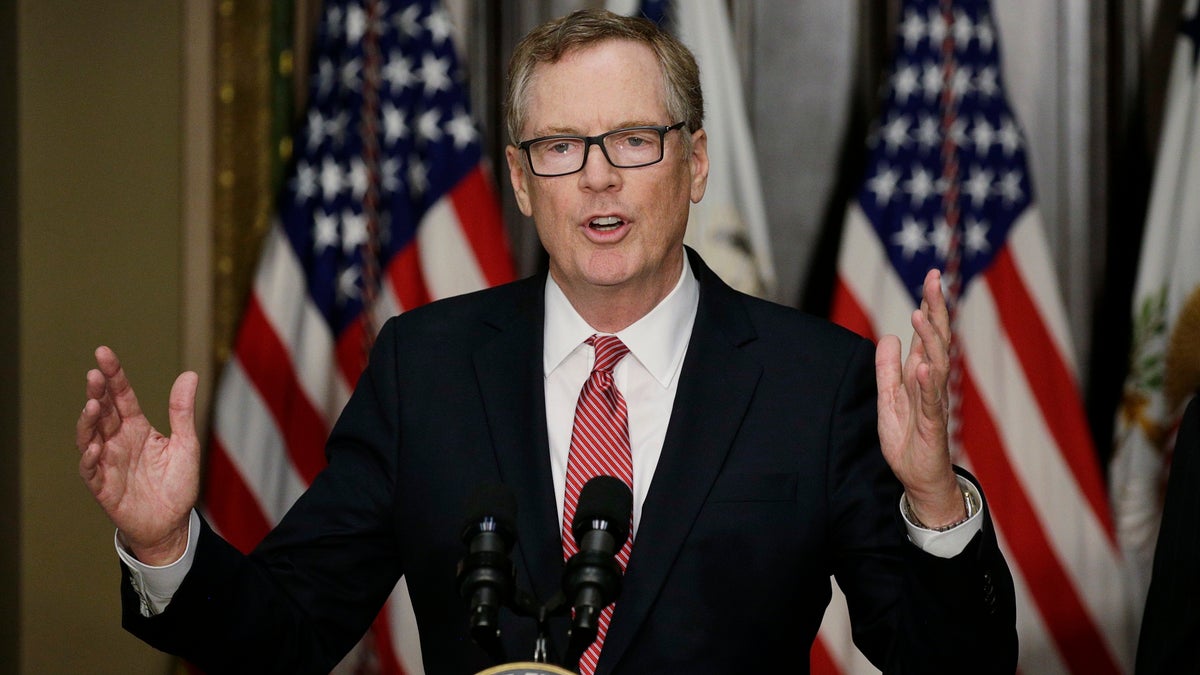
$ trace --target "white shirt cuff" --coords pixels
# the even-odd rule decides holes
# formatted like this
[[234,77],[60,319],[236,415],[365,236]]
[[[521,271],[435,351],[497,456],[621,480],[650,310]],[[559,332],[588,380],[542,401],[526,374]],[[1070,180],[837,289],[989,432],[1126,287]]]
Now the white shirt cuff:
[[199,516],[193,508],[189,520],[189,530],[187,547],[179,560],[164,566],[150,566],[139,561],[121,543],[115,532],[114,543],[119,557],[130,571],[130,583],[140,599],[140,613],[145,617],[156,616],[164,611],[190,569],[193,561],[200,530]]
[[903,506],[904,495],[901,498],[900,512],[905,521],[910,541],[927,553],[943,558],[951,558],[961,553],[977,533],[982,530],[983,501],[979,491],[973,483],[960,476],[956,476],[960,487],[970,493],[975,503],[980,505],[979,509],[964,522],[948,530],[938,531],[927,529],[914,524],[908,517]]

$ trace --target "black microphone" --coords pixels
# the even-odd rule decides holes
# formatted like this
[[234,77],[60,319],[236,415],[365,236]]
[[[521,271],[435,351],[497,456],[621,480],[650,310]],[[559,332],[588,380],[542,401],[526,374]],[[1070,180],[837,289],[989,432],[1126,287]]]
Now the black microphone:
[[512,601],[515,584],[515,569],[509,556],[515,542],[517,502],[511,490],[502,483],[480,485],[467,501],[466,508],[467,515],[461,531],[461,539],[468,549],[467,556],[458,564],[457,577],[460,595],[469,601],[469,622],[471,634],[475,642],[499,662],[505,661],[498,620],[499,609]]
[[622,571],[615,557],[623,545],[629,532],[632,509],[632,494],[630,488],[620,479],[610,476],[597,476],[588,481],[581,490],[572,526],[572,532],[579,550],[566,564],[563,586],[567,598],[573,599],[574,615],[567,648],[565,665],[577,669],[578,660],[597,636],[600,612],[609,604],[615,601],[620,592]]

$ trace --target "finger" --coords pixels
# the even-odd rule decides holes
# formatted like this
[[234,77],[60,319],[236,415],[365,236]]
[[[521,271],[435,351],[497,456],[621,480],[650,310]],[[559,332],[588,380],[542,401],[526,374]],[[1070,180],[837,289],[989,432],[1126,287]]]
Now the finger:
[[196,440],[195,419],[195,401],[198,382],[197,374],[189,371],[181,374],[177,377],[172,387],[169,400],[169,420],[172,436],[176,437],[185,442],[190,442]]
[[79,465],[79,472],[81,477],[88,486],[92,488],[98,473],[98,466],[102,448],[99,443],[91,443],[81,449],[81,453]]
[[100,346],[96,351],[97,362],[106,380],[106,386],[116,412],[122,418],[136,417],[142,415],[135,393],[124,372],[118,357],[112,350],[105,346]]
[[927,313],[916,309],[912,316],[912,322],[916,336],[914,340],[913,355],[919,353],[922,362],[929,363],[940,372],[949,368],[949,345],[941,336]]
[[87,448],[97,437],[97,423],[100,413],[100,403],[94,399],[89,399],[82,410],[77,421],[75,443],[78,450],[83,453]]
[[922,309],[925,314],[932,322],[939,336],[944,342],[949,343],[951,337],[948,307],[945,295],[942,288],[942,276],[940,271],[934,268],[927,273],[924,283],[923,292]]
[[97,404],[94,426],[95,431],[103,438],[111,438],[117,434],[121,425],[121,421],[114,408],[112,400],[107,387],[107,379],[99,369],[91,369],[87,375],[87,393],[90,400],[95,400]]
[[899,338],[893,335],[886,335],[877,344],[875,360],[877,384],[877,389],[880,396],[894,396],[896,391],[901,385],[902,380],[901,376],[900,359],[901,347]]

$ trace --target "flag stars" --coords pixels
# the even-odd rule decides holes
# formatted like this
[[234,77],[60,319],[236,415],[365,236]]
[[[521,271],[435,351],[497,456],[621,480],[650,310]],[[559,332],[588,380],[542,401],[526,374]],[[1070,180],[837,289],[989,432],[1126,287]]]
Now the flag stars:
[[921,80],[925,95],[927,101],[933,101],[940,94],[943,87],[943,80],[940,66],[936,62],[930,61],[924,65]]
[[982,96],[988,98],[993,98],[999,93],[998,72],[994,66],[987,66],[976,73],[975,90]]
[[443,135],[440,124],[441,115],[439,109],[433,108],[425,111],[418,116],[416,127],[418,138],[428,142],[437,142]]
[[956,100],[960,100],[972,91],[972,74],[970,68],[964,66],[955,68],[951,76],[950,88],[953,95]]
[[321,57],[318,63],[318,71],[316,75],[316,84],[317,94],[316,98],[323,98],[328,96],[332,91],[336,76],[336,70],[331,60],[327,57]]
[[420,197],[424,195],[428,188],[429,184],[426,166],[419,156],[414,155],[409,159],[408,181],[410,188],[410,194],[414,197]]
[[962,51],[967,49],[974,34],[974,26],[972,21],[966,13],[957,9],[954,13],[954,23],[952,29],[957,50]]
[[1005,173],[1000,179],[997,186],[996,191],[1004,200],[1007,204],[1011,205],[1023,198],[1024,194],[1021,184],[1023,177],[1022,173],[1016,170],[1012,170]]
[[353,254],[357,249],[368,241],[368,230],[366,217],[347,209],[342,212],[342,244],[343,252],[347,255]]
[[328,249],[337,246],[339,240],[338,233],[338,225],[336,217],[323,211],[319,211],[314,214],[313,224],[314,252],[319,255]]
[[366,32],[367,20],[366,14],[363,10],[361,6],[353,5],[348,10],[346,17],[346,42],[358,44],[362,39]]
[[330,37],[335,38],[339,37],[342,33],[344,15],[340,7],[334,5],[330,5],[326,14],[326,25],[328,28]]
[[975,147],[976,153],[983,155],[987,154],[995,140],[995,131],[991,124],[983,116],[977,116],[971,134]]
[[901,228],[891,238],[892,243],[900,247],[905,258],[910,260],[919,252],[928,247],[929,243],[925,236],[925,227],[910,216],[905,216]]
[[929,235],[930,243],[933,245],[937,255],[940,259],[945,260],[949,257],[953,240],[954,229],[944,217],[939,217],[936,221]]
[[343,187],[343,183],[344,179],[342,170],[339,166],[332,158],[326,157],[323,162],[320,174],[320,182],[323,198],[326,203],[331,202],[336,199]]
[[350,170],[347,177],[347,182],[355,199],[361,201],[365,195],[368,187],[369,179],[367,168],[365,163],[360,156],[355,156],[351,161]]
[[347,112],[343,110],[333,117],[324,121],[325,134],[332,139],[338,149],[344,145],[347,128],[349,124],[349,116]]
[[889,153],[894,153],[899,149],[906,146],[911,142],[907,132],[911,122],[907,116],[901,115],[893,119],[884,125],[881,135],[887,146]]
[[940,48],[943,41],[948,33],[948,26],[939,8],[934,8],[929,11],[928,28],[928,34],[932,48]]
[[449,89],[452,82],[449,76],[449,62],[436,56],[432,52],[427,52],[422,56],[421,77],[424,83],[424,92],[427,97],[441,91]]
[[911,196],[913,204],[920,206],[932,195],[937,192],[938,185],[933,179],[931,173],[918,165],[912,171],[911,179],[904,184],[905,191]]
[[390,102],[386,102],[381,110],[385,141],[389,146],[408,136],[408,130],[403,113]]
[[401,183],[399,174],[401,165],[398,159],[393,157],[389,157],[380,165],[380,174],[381,186],[384,192],[391,194],[397,193],[401,187]]
[[948,132],[948,136],[956,148],[966,146],[967,138],[966,130],[967,126],[967,121],[961,118],[956,118],[950,125]]
[[454,145],[456,150],[461,150],[465,148],[478,138],[478,134],[473,121],[469,115],[462,109],[457,108],[454,116],[447,125],[446,131],[454,140]]
[[316,170],[305,160],[297,161],[296,175],[292,182],[296,203],[302,204],[316,195],[318,189],[317,180],[318,176]]
[[401,33],[410,38],[415,38],[419,36],[422,30],[419,20],[421,9],[419,6],[414,4],[405,9],[403,12],[393,18],[393,24]]
[[919,46],[920,42],[926,35],[926,25],[924,20],[918,12],[910,10],[906,14],[905,19],[899,28],[899,32],[904,41],[906,50],[913,51]]
[[880,165],[875,175],[866,181],[866,189],[874,193],[876,197],[876,205],[881,206],[887,204],[891,199],[896,190],[899,177],[898,173],[885,165]]
[[971,175],[962,185],[964,193],[971,197],[973,207],[978,208],[984,204],[991,191],[994,175],[992,171],[984,169],[978,166],[974,166],[971,171]]
[[344,304],[348,301],[360,298],[361,292],[359,285],[360,274],[358,266],[349,266],[340,272],[337,283],[339,304]]
[[907,103],[908,99],[919,87],[919,74],[917,68],[911,65],[907,65],[897,71],[893,77],[892,84],[893,90],[898,101],[902,104]]
[[965,230],[965,235],[964,248],[967,253],[972,256],[986,253],[991,250],[991,245],[987,237],[989,230],[987,223],[973,218],[969,218]]
[[453,25],[448,15],[444,9],[440,8],[430,14],[426,22],[426,27],[430,31],[432,42],[436,45],[442,44],[451,36],[453,29]]
[[1010,157],[1021,147],[1021,134],[1014,120],[1010,116],[1005,116],[997,133],[997,138],[1004,151],[1006,157]]
[[310,151],[314,151],[320,147],[325,138],[325,133],[326,127],[325,120],[318,111],[313,110],[308,113],[307,130],[307,146]]
[[347,90],[356,92],[360,90],[361,86],[361,59],[355,58],[346,62],[341,69],[340,78],[342,87]]
[[917,127],[915,135],[919,145],[924,150],[929,150],[938,146],[941,142],[941,134],[938,121],[934,116],[927,114],[923,114]]
[[412,61],[398,52],[392,51],[382,69],[382,78],[390,84],[393,93],[399,93],[413,84],[416,80],[412,67]]
[[982,52],[986,54],[992,51],[995,41],[995,33],[989,17],[984,16],[976,23],[975,36]]

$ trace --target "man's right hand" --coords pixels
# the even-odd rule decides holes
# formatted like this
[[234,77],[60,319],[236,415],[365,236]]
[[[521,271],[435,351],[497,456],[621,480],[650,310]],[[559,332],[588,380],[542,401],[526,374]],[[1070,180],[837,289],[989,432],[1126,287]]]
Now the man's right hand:
[[195,425],[195,400],[198,378],[194,372],[181,373],[172,387],[169,404],[170,437],[165,437],[149,424],[115,353],[107,347],[99,347],[95,354],[98,366],[87,373],[87,401],[77,423],[76,444],[81,454],[79,472],[94,497],[118,529],[118,537],[142,563],[157,566],[172,563],[182,556],[187,546],[189,516],[198,499],[200,451]]

